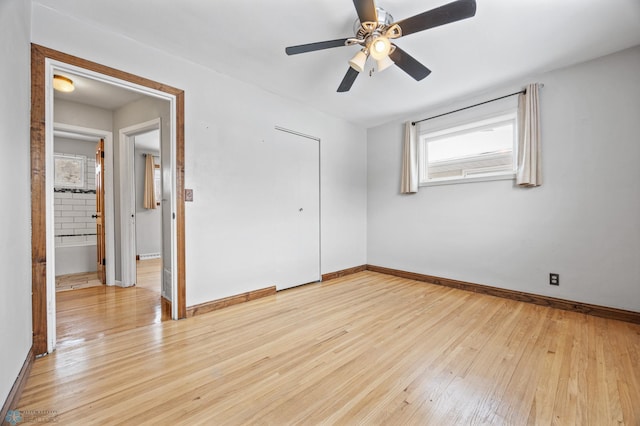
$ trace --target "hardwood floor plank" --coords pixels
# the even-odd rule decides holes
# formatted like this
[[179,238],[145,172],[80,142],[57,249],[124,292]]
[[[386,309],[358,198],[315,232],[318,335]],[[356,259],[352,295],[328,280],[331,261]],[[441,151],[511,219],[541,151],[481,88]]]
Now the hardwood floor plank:
[[22,410],[55,410],[59,424],[379,424],[625,424],[634,425],[640,423],[640,373],[637,366],[640,352],[640,325],[606,319],[365,271],[318,284],[312,284],[179,321],[170,321],[114,332],[78,345],[65,347],[35,362],[19,405]]
[[97,278],[97,273],[76,274],[59,277],[61,286],[65,291],[56,292],[56,325],[57,349],[80,344],[129,329],[156,323],[168,319],[170,315],[162,310],[160,293],[161,279],[161,259],[137,261],[137,282],[135,286],[126,288],[102,285],[99,281],[97,286],[90,285],[93,277]]

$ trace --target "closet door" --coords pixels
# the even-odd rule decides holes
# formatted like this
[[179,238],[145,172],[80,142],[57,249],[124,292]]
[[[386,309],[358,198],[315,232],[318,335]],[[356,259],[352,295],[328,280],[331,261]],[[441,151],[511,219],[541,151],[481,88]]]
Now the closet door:
[[272,156],[273,162],[273,206],[275,210],[275,240],[273,246],[276,254],[275,277],[277,290],[279,290],[320,280],[320,151],[319,140],[276,129],[274,139]]

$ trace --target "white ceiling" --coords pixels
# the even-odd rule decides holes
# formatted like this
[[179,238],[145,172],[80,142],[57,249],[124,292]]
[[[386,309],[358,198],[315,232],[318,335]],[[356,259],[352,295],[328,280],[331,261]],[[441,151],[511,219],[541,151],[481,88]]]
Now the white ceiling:
[[74,91],[69,93],[54,91],[54,99],[59,100],[64,100],[102,108],[113,111],[124,105],[144,97],[141,93],[126,89],[110,84],[91,79],[72,73],[56,70],[54,73],[68,78],[72,80],[75,88]]
[[[473,18],[407,36],[396,41],[399,46],[432,70],[432,74],[420,82],[415,81],[396,66],[373,76],[362,73],[348,93],[335,93],[347,69],[349,60],[357,51],[357,47],[342,47],[287,57],[283,50],[287,46],[352,36],[356,14],[351,0],[235,0],[219,1],[189,0],[114,0],[99,2],[80,0],[33,0],[38,3],[78,19],[86,20],[102,28],[187,59],[283,96],[301,101],[318,109],[368,127],[467,96],[476,95],[544,72],[590,59],[640,44],[640,0],[477,0],[477,15]],[[447,3],[447,0],[379,0],[377,5],[386,9],[397,21]]]

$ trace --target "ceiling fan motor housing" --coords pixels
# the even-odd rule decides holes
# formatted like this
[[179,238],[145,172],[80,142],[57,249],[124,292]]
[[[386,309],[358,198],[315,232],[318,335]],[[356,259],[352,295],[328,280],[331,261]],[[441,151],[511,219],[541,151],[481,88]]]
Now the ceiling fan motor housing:
[[353,29],[356,37],[361,40],[366,40],[366,38],[375,34],[380,35],[384,34],[386,30],[393,22],[393,17],[386,11],[380,7],[376,7],[377,17],[378,18],[377,22],[369,22],[361,23],[359,19],[355,20]]

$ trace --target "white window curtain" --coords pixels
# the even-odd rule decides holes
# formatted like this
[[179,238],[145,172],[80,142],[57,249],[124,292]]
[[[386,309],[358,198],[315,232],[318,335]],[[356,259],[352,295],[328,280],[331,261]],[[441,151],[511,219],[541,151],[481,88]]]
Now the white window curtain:
[[145,154],[146,159],[145,166],[145,179],[144,192],[143,207],[147,209],[156,209],[155,186],[154,173],[155,175],[155,166],[153,156],[150,154]]
[[518,160],[516,180],[517,184],[523,187],[534,187],[542,185],[541,160],[540,125],[539,100],[539,84],[536,83],[527,85],[525,93],[519,95],[518,114]]
[[401,187],[401,194],[408,194],[415,193],[418,191],[419,183],[418,161],[417,138],[417,127],[410,122],[405,122],[405,131],[403,145],[402,164]]

